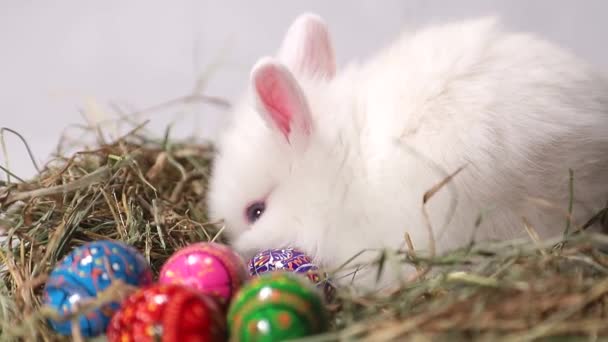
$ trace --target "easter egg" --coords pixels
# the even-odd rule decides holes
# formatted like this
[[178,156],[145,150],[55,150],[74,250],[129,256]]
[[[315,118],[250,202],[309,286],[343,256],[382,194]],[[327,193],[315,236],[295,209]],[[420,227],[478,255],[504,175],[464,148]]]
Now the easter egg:
[[145,288],[141,288],[126,299],[120,308],[112,318],[107,330],[107,338],[109,342],[152,341],[169,341],[173,342],[184,341],[226,341],[226,324],[223,311],[215,299],[189,287],[175,284],[156,284]]
[[[85,244],[74,249],[59,262],[50,274],[44,289],[44,303],[64,317],[76,311],[78,306],[94,300],[99,293],[107,289],[113,281],[120,280],[129,285],[140,286],[151,284],[152,280],[152,271],[142,255],[135,248],[116,241],[96,241]],[[81,314],[78,318],[78,327],[82,335],[86,337],[96,336],[104,332],[113,314],[121,305],[117,302],[109,302],[94,310]],[[72,333],[71,322],[67,320],[61,321],[49,320],[51,327],[60,334],[68,335]]]
[[288,271],[304,275],[313,283],[323,290],[328,301],[333,297],[335,289],[331,283],[327,278],[327,275],[321,275],[317,266],[313,263],[311,258],[299,250],[292,248],[283,248],[281,249],[271,249],[265,250],[257,254],[250,260],[248,265],[249,271],[252,276],[258,275],[278,270]]
[[246,267],[241,257],[225,245],[214,243],[197,243],[179,250],[168,259],[161,269],[158,283],[165,284],[180,284],[192,287],[204,293],[215,296],[223,304],[228,304],[231,298],[248,278]]
[[323,301],[318,292],[310,283],[302,277],[286,271],[278,271],[260,275],[242,287],[231,303],[228,313],[228,326],[231,339],[237,341],[279,341],[309,336],[321,333],[328,329],[328,314],[325,308]]

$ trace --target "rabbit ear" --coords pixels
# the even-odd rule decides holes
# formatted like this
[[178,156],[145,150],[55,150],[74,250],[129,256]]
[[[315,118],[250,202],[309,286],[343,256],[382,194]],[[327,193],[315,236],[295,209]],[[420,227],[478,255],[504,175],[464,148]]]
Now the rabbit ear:
[[276,60],[267,57],[260,60],[254,67],[251,74],[252,85],[259,109],[258,112],[271,128],[281,133],[290,144],[300,148],[306,145],[311,132],[312,122],[309,106],[299,85],[289,70]]
[[336,69],[335,55],[329,32],[326,25],[318,15],[307,13],[300,16],[292,23],[285,36],[280,50],[278,56],[281,61],[296,74],[311,77],[331,79],[335,75]]

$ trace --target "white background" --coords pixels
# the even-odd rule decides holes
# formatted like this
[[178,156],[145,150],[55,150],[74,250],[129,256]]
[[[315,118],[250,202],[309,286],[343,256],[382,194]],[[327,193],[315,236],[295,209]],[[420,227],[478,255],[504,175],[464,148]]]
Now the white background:
[[[449,20],[488,14],[498,14],[507,26],[517,30],[533,31],[573,51],[604,69],[608,69],[608,46],[606,42],[608,1],[505,0],[449,1],[434,0],[302,1],[186,1],[80,1],[56,1],[0,0],[0,127],[9,127],[22,133],[31,145],[38,160],[45,161],[57,143],[62,130],[69,124],[85,122],[79,110],[97,103],[106,113],[110,102],[140,110],[191,93],[198,77],[212,64],[216,65],[205,89],[206,94],[232,99],[243,90],[250,66],[259,56],[275,52],[287,26],[302,11],[313,11],[322,15],[330,25],[340,63],[355,58],[363,58],[395,37],[401,28],[413,28]],[[222,111],[203,104],[178,106],[150,114],[151,126],[158,132],[179,113],[183,116],[177,128],[179,134],[187,134],[195,130],[200,136],[212,138],[224,116]],[[12,171],[23,177],[30,177],[35,172],[19,141],[10,135],[7,140]],[[0,159],[4,164],[5,156],[0,150]]]

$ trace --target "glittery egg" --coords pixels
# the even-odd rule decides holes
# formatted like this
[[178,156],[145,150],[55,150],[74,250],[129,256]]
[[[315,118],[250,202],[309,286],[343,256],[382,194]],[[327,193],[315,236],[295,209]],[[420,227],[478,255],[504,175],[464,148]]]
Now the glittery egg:
[[313,263],[311,258],[299,250],[292,248],[283,248],[281,249],[271,249],[265,250],[257,254],[250,260],[248,265],[249,271],[252,276],[260,275],[269,272],[280,270],[306,275],[310,281],[322,289],[327,299],[331,300],[334,295],[335,289],[325,274],[321,275],[317,266]]
[[180,284],[192,287],[204,293],[215,296],[221,304],[227,305],[231,298],[249,277],[244,263],[240,256],[226,246],[218,243],[198,243],[181,249],[171,256],[162,267],[160,272],[159,283],[164,284]]
[[[120,280],[125,283],[135,286],[144,286],[152,283],[152,273],[150,267],[141,254],[134,248],[119,242],[106,240],[87,243],[74,249],[59,262],[49,276],[44,291],[44,298],[45,304],[54,309],[61,315],[65,316],[77,311],[78,305],[95,300],[98,294],[108,288],[113,281]],[[121,305],[117,302],[111,302],[78,317],[78,326],[82,335],[86,337],[98,336],[104,332],[112,315]],[[63,335],[70,335],[72,331],[71,322],[67,320],[60,321],[50,320],[49,323],[54,330]]]
[[187,286],[174,284],[156,284],[139,290],[126,299],[120,308],[112,318],[107,330],[107,338],[109,342],[154,341],[166,341],[170,342],[187,341],[203,342],[208,341],[226,341],[226,325],[224,313],[220,306],[215,299]]
[[304,337],[322,333],[328,329],[328,314],[325,308],[323,301],[318,292],[308,281],[297,275],[284,271],[278,271],[261,275],[243,286],[231,303],[228,313],[228,326],[231,340],[244,342],[249,341],[278,341]]

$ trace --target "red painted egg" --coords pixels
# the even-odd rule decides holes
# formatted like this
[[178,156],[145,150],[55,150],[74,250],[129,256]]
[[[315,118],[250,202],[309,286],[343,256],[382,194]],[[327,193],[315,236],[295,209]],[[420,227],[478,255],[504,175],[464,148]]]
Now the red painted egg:
[[165,284],[157,284],[139,290],[126,299],[119,310],[112,318],[107,330],[107,337],[109,342],[154,341],[172,342],[185,341],[226,341],[226,327],[225,314],[215,299],[183,285]]

